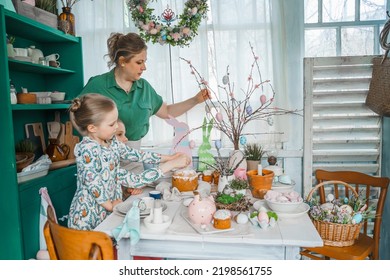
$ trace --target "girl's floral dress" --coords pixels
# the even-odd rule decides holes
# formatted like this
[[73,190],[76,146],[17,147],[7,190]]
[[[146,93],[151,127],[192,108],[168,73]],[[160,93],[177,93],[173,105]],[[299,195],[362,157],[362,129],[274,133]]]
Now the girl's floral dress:
[[130,148],[113,137],[109,146],[105,147],[88,137],[83,137],[82,141],[76,145],[74,152],[75,152],[77,168],[77,188],[70,207],[68,227],[83,230],[92,230],[103,221],[110,212],[100,205],[105,202],[121,199],[122,195],[121,185],[136,188],[155,181],[160,178],[163,174],[161,170],[157,168],[148,169],[140,174],[133,174],[126,170],[120,168],[120,160],[123,159],[135,162],[143,162],[155,164],[160,163],[161,157],[159,153],[143,152]]

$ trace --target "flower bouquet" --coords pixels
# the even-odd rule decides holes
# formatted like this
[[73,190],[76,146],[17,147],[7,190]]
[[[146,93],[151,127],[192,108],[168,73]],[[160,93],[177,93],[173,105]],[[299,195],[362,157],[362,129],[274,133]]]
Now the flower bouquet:
[[[372,207],[368,207],[365,199],[358,195],[355,189],[347,183],[339,181],[325,181],[315,186],[310,192],[306,200],[310,207],[309,215],[324,242],[324,245],[340,247],[349,246],[353,245],[355,240],[359,235],[361,227],[366,220],[372,218]],[[326,202],[321,203],[319,197],[313,197],[313,193],[319,188],[325,185],[335,185],[333,184],[345,186],[345,190],[350,189],[354,195],[350,197],[342,197],[336,198],[332,193],[328,194]]]

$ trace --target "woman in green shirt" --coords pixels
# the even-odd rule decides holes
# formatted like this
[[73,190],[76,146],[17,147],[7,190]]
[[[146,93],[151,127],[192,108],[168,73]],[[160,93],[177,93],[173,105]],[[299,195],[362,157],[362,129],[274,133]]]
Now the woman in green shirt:
[[93,93],[98,93],[106,96],[114,100],[117,106],[119,113],[119,117],[123,122],[126,128],[126,136],[129,140],[129,145],[134,148],[140,149],[140,140],[147,134],[150,125],[149,120],[153,114],[163,119],[167,119],[171,116],[176,117],[181,115],[200,103],[211,97],[207,90],[201,90],[193,97],[182,102],[168,105],[163,101],[161,96],[157,94],[153,87],[144,79],[140,77],[146,69],[147,51],[147,47],[143,39],[138,35],[134,33],[123,34],[119,33],[112,33],[107,41],[109,61],[108,66],[115,66],[112,70],[106,73],[91,78],[80,94]]

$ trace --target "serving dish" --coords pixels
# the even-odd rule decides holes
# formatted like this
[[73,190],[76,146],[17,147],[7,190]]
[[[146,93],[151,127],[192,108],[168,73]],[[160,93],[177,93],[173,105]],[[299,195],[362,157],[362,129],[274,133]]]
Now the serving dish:
[[[117,214],[121,216],[125,216],[132,207],[133,206],[132,204],[123,202],[124,203],[116,204],[118,205],[114,206],[114,210]],[[148,217],[146,216],[150,215],[150,209],[146,209],[144,210],[140,210],[140,217],[143,218]],[[162,211],[163,213],[167,208],[167,207],[166,203],[162,202],[161,201]]]

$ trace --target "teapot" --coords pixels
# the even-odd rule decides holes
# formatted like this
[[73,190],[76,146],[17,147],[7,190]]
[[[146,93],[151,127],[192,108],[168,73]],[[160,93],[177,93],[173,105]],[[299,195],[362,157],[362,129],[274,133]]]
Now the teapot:
[[213,218],[213,216],[216,210],[216,207],[214,199],[212,195],[207,196],[205,197],[201,197],[198,191],[194,191],[194,198],[188,207],[188,215],[190,220],[195,224],[205,225],[210,224]]
[[44,57],[43,53],[40,49],[36,49],[35,46],[29,46],[31,47],[27,48],[29,58],[30,56],[32,60],[32,63],[34,63],[38,64],[41,57]]
[[55,138],[51,138],[50,140],[49,138],[49,144],[46,150],[46,154],[48,155],[52,162],[66,160],[68,156],[70,151],[70,147],[66,144],[60,144],[59,140]]

